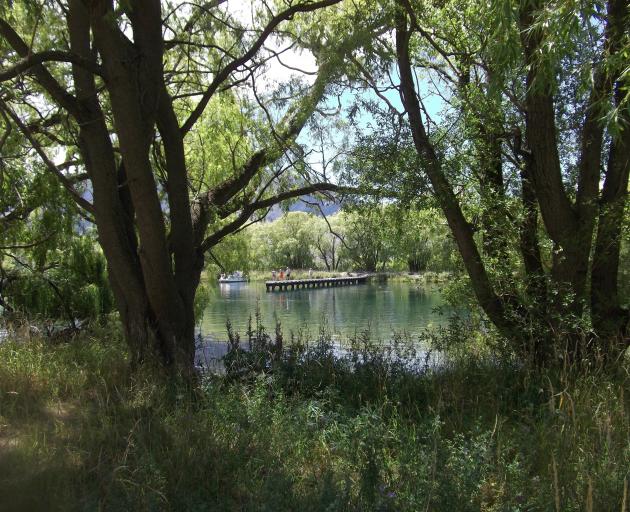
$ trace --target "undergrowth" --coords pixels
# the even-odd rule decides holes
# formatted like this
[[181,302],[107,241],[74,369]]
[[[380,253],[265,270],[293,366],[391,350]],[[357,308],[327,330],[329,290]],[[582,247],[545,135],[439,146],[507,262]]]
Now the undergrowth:
[[516,364],[469,353],[441,359],[438,365],[428,364],[429,359],[401,339],[384,351],[361,335],[343,352],[323,333],[309,344],[297,339],[278,340],[257,326],[244,336],[245,343],[252,342],[253,353],[242,352],[235,334],[225,376],[205,376],[194,389],[164,379],[148,367],[130,374],[122,341],[108,332],[96,332],[53,347],[42,340],[0,343],[0,510],[254,510],[539,511],[627,511],[630,458],[630,379],[627,364],[613,373],[560,371],[534,372]]

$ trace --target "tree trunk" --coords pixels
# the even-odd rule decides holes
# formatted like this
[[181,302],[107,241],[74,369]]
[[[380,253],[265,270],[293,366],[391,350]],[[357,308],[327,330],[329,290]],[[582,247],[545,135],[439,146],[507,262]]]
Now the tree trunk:
[[[613,100],[618,111],[618,123],[619,133],[613,134],[609,152],[606,172],[599,206],[597,231],[591,273],[591,310],[593,327],[599,338],[600,352],[608,355],[610,359],[615,359],[630,346],[630,311],[621,307],[618,286],[622,231],[627,200],[630,168],[630,106],[624,100],[624,95],[630,85],[630,77],[624,73],[624,61],[618,60],[615,68],[609,71],[609,83],[615,81]],[[621,43],[624,33],[627,33],[627,21],[630,14],[630,4],[622,0],[610,0],[608,4],[609,21],[606,27],[610,53],[619,52],[623,47]]]
[[630,165],[630,115],[623,120],[626,124],[621,135],[613,140],[608,161],[608,168],[600,203],[599,220],[591,276],[591,301],[593,325],[598,336],[609,347],[602,347],[603,352],[612,351],[613,357],[630,346],[630,312],[621,307],[618,286],[621,239],[628,188]]
[[[93,186],[95,218],[101,244],[108,262],[110,279],[120,313],[133,365],[139,364],[151,354],[156,354],[162,364],[176,368],[178,372],[189,373],[194,364],[194,297],[201,269],[192,266],[193,252],[186,263],[188,267],[177,285],[171,265],[162,211],[149,157],[149,144],[157,113],[156,105],[161,92],[158,88],[162,78],[160,44],[141,56],[105,21],[108,11],[87,11],[82,2],[73,0],[67,17],[72,50],[88,57],[91,53],[89,34],[90,23],[105,67],[108,71],[110,97],[124,165],[117,166],[107,127],[98,100],[93,75],[77,66],[72,67],[85,122],[80,124],[80,145]],[[159,6],[154,3],[143,14],[159,18]],[[169,129],[167,114],[160,116],[164,133]],[[151,45],[139,37],[138,44]],[[192,227],[183,231],[192,234]],[[191,222],[188,206],[189,227]],[[176,264],[183,264],[176,258]]]
[[[183,139],[200,118],[213,95],[229,87],[234,73],[250,63],[279,25],[297,14],[331,6],[341,0],[300,1],[273,15],[243,54],[222,61],[211,83],[203,87],[197,106],[180,127],[165,81],[163,23],[160,0],[130,0],[126,2],[69,0],[67,9],[55,10],[55,16],[66,15],[70,52],[66,52],[66,38],[58,39],[65,59],[60,62],[72,66],[72,86],[61,84],[43,65],[49,61],[35,59],[26,67],[20,64],[18,74],[26,69],[57,108],[64,112],[79,136],[69,129],[68,146],[76,146],[91,183],[92,203],[72,187],[43,150],[37,152],[70,193],[75,201],[92,215],[108,266],[109,276],[134,366],[151,357],[180,374],[192,375],[194,359],[194,299],[203,266],[203,254],[228,235],[243,227],[257,210],[265,210],[282,201],[325,190],[332,191],[340,188],[330,183],[313,183],[274,194],[256,184],[254,178],[268,165],[280,158],[294,141],[324,95],[329,81],[339,73],[339,64],[348,48],[327,52],[331,56],[320,63],[318,75],[307,96],[291,105],[285,117],[276,125],[272,142],[253,153],[237,172],[207,191],[199,192],[193,205],[189,198],[190,188]],[[24,61],[36,53],[4,19],[0,18],[0,35]],[[232,214],[236,217],[208,236],[210,222],[223,220]],[[41,148],[25,129],[21,129],[36,150]],[[17,74],[3,73],[0,80],[12,80]]]
[[457,245],[471,282],[474,292],[481,307],[500,332],[508,339],[519,335],[519,331],[506,313],[504,304],[494,292],[481,257],[473,237],[471,224],[466,220],[451,186],[441,167],[441,163],[433,146],[430,141],[424,128],[420,106],[416,93],[409,55],[409,35],[406,16],[403,11],[404,7],[401,1],[401,9],[397,14],[396,41],[397,59],[401,82],[401,100],[408,116],[415,148],[423,161],[424,167]]

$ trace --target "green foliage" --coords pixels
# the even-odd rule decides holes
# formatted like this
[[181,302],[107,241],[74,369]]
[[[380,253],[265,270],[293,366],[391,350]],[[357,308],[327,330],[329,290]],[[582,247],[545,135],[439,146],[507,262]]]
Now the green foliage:
[[15,311],[31,317],[63,319],[72,322],[76,319],[94,319],[109,314],[113,309],[113,299],[108,283],[105,259],[95,239],[95,232],[87,227],[87,222],[78,215],[77,208],[66,194],[58,180],[50,173],[44,170],[36,158],[23,154],[14,129],[6,127],[7,131],[1,149],[3,157],[0,161],[0,210],[4,213],[0,218],[0,304],[5,312]]
[[298,268],[318,268],[330,271],[352,269],[357,270],[380,271],[387,269],[399,270],[440,272],[454,269],[454,248],[443,219],[437,210],[430,208],[420,210],[363,204],[324,219],[318,216],[301,212],[289,212],[273,222],[256,224],[243,233],[249,239],[251,262],[250,268],[265,269],[285,267]]
[[434,208],[417,209],[398,205],[372,206],[364,204],[346,214],[344,218],[346,224],[343,248],[343,255],[358,268],[374,271],[389,268],[414,272],[431,271],[435,272],[450,271],[455,268],[454,257],[454,247],[443,216]]
[[8,261],[14,265],[4,268],[9,276],[3,290],[11,307],[29,317],[36,317],[48,319],[63,319],[72,322],[76,319],[82,320],[103,318],[114,310],[113,298],[107,279],[106,261],[100,249],[89,236],[69,239],[65,247],[43,251],[38,247],[31,264],[16,257]]
[[186,140],[186,156],[190,179],[196,183],[202,183],[207,187],[214,187],[232,176],[246,161],[252,151],[252,141],[245,135],[261,130],[260,124],[254,119],[246,115],[234,94],[227,93],[213,99],[206,113],[197,124],[191,134]]
[[373,272],[379,270],[384,270],[394,252],[394,239],[391,231],[393,227],[391,222],[387,222],[385,209],[379,206],[373,206],[367,205],[358,210],[347,213],[345,219],[346,224],[344,242],[344,253],[356,268]]
[[209,264],[208,271],[216,274],[225,272],[229,273],[237,270],[244,271],[248,271],[253,268],[252,261],[250,242],[247,232],[240,232],[224,239],[217,246],[212,249],[210,256],[206,258]]
[[313,240],[312,221],[312,216],[303,212],[288,212],[277,220],[270,223],[258,223],[250,228],[250,246],[253,259],[259,268],[283,268],[287,267],[304,269],[314,266],[314,255],[312,251]]
[[439,211],[433,207],[420,210],[413,209],[391,208],[389,214],[394,227],[395,252],[396,258],[406,263],[408,270],[414,272],[430,270],[435,272],[450,271],[455,268],[455,248],[445,220]]
[[[3,313],[17,312],[30,318],[59,319],[73,323],[75,319],[83,320],[102,318],[114,309],[113,298],[108,283],[106,261],[88,221],[79,214],[77,207],[64,190],[58,179],[44,167],[38,156],[24,150],[17,129],[9,125],[7,116],[3,115],[0,124],[3,133],[0,137],[0,256],[0,305]],[[51,21],[46,18],[40,19],[41,8],[27,15],[35,17],[37,25]],[[79,178],[75,186],[78,193],[87,193],[87,188]],[[42,37],[47,37],[55,30],[51,28],[37,33]],[[14,15],[18,18],[26,15],[19,7]],[[63,129],[53,125],[50,134]],[[69,162],[74,156],[69,152],[65,154]]]
[[346,229],[344,216],[340,213],[325,219],[318,217],[311,218],[312,242],[312,250],[315,255],[316,263],[317,267],[322,268],[328,271],[335,271],[344,268],[348,268],[348,262],[344,260],[343,253],[343,243]]
[[372,114],[379,129],[360,134],[351,154],[344,164],[344,177],[350,182],[358,181],[360,186],[370,191],[370,198],[378,197],[388,199],[395,199],[406,205],[414,205],[423,206],[430,202],[427,197],[429,186],[426,176],[418,171],[421,161],[413,145],[409,129],[406,125],[400,126],[397,121],[392,121],[390,112],[384,113],[374,107],[365,109]]

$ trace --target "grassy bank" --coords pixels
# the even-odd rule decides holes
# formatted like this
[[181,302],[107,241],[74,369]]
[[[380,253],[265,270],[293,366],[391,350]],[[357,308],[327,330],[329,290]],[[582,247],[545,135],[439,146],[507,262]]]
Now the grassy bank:
[[124,346],[107,332],[52,346],[40,340],[0,344],[0,510],[382,510],[493,511],[576,510],[624,511],[629,507],[628,486],[630,462],[630,379],[627,366],[611,374],[531,373],[515,365],[469,356],[448,360],[441,369],[420,372],[364,343],[345,359],[333,358],[325,339],[296,356],[293,351],[274,364],[274,373],[207,379],[194,391],[160,379],[147,368],[132,376],[127,369]]

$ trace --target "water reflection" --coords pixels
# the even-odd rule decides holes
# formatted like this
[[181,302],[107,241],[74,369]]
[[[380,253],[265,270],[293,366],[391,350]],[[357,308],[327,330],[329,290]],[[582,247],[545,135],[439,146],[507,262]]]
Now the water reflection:
[[202,319],[201,332],[216,339],[225,339],[225,325],[227,317],[241,334],[246,330],[249,316],[254,314],[257,307],[266,329],[273,330],[276,317],[281,321],[285,334],[306,327],[315,334],[324,321],[335,334],[346,337],[369,328],[373,338],[388,339],[394,331],[416,334],[428,326],[435,326],[445,323],[446,318],[434,310],[441,304],[439,290],[406,283],[382,284],[368,284],[344,287],[286,291],[267,293],[263,283],[223,283],[212,290],[212,297]]
[[220,283],[218,284],[220,296],[223,298],[230,298],[231,295],[235,296],[241,293],[240,288],[245,287],[250,284],[246,282],[235,282],[233,283]]

